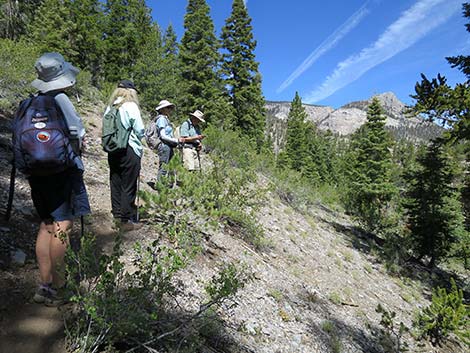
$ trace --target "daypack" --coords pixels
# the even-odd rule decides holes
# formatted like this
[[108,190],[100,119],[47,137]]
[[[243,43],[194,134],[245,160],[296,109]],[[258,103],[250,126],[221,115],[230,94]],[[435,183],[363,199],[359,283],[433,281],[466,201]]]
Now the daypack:
[[127,129],[123,126],[119,112],[119,109],[114,105],[110,107],[108,112],[104,115],[102,125],[102,146],[104,151],[108,153],[114,152],[120,150],[127,148],[129,137],[132,129],[132,125]]
[[12,131],[13,133],[13,143],[14,161],[16,168],[27,175],[40,176],[52,175],[61,172],[74,165],[75,154],[69,139],[69,131],[62,112],[60,108],[57,104],[54,96],[38,94],[21,102],[18,110],[14,118]]
[[178,127],[177,125],[175,129],[174,127],[173,133],[173,137],[177,139],[178,141],[181,136],[181,132],[180,134],[181,126],[183,125],[178,125]]
[[145,132],[145,138],[148,146],[152,149],[156,149],[161,142],[158,129],[157,130],[156,120],[152,121],[146,129]]

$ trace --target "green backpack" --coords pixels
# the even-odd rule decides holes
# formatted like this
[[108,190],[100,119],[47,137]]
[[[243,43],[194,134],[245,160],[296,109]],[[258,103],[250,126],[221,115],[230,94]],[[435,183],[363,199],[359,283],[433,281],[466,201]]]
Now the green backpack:
[[108,112],[104,115],[102,125],[102,146],[104,151],[108,153],[113,152],[127,148],[129,138],[132,128],[132,124],[127,130],[123,125],[120,118],[119,109],[114,106],[112,106]]

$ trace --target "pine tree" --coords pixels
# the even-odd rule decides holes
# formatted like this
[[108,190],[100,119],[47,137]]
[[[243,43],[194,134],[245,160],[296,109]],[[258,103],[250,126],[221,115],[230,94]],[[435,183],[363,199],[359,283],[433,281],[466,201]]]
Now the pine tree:
[[392,141],[389,134],[385,129],[385,117],[380,103],[376,97],[374,97],[368,109],[367,116],[367,121],[353,137],[352,146],[352,156],[351,167],[349,173],[349,190],[348,195],[350,211],[358,217],[364,224],[369,231],[376,231],[381,229],[384,219],[384,214],[396,190],[391,180],[392,162],[392,157],[391,153],[392,145]]
[[182,79],[182,95],[180,100],[181,104],[180,108],[184,113],[199,109],[205,113],[208,122],[218,125],[233,119],[232,107],[229,105],[227,95],[221,77],[219,68],[221,60],[219,52],[219,44],[215,35],[213,22],[209,13],[209,7],[205,0],[189,0],[184,21],[185,32],[181,41],[179,57]]
[[32,19],[37,8],[39,8],[43,0],[0,0],[0,38],[4,38],[14,40],[18,40],[20,36],[25,34],[28,24]]
[[152,31],[152,22],[149,8],[145,5],[145,0],[107,0],[105,6],[104,45],[105,43],[105,67],[104,71],[106,79],[111,82],[116,82],[125,78],[133,78],[135,66],[140,57],[142,49]]
[[[450,57],[446,58],[451,65],[452,67],[456,67],[464,73],[467,77],[467,79],[470,79],[470,56],[466,55],[459,55],[455,57]],[[470,3],[465,3],[461,6],[463,6],[463,15],[468,19],[470,19]],[[470,32],[470,22],[465,25],[468,32]]]
[[76,66],[89,71],[92,75],[92,83],[97,86],[99,83],[99,75],[102,69],[103,43],[102,45],[104,17],[102,6],[100,0],[72,0],[70,3],[70,14],[71,20],[74,24],[74,30],[70,38],[71,42],[71,46],[76,55],[69,58]]
[[159,77],[160,85],[161,85],[160,90],[161,99],[167,99],[175,103],[178,108],[180,106],[181,82],[181,74],[178,59],[179,46],[177,41],[177,37],[172,25],[170,24],[166,29],[163,42],[163,54]]
[[305,150],[305,159],[303,163],[302,173],[311,183],[317,184],[321,182],[323,177],[326,173],[326,162],[321,139],[316,126],[313,122],[303,122]]
[[418,158],[418,168],[407,175],[408,184],[405,205],[409,228],[412,234],[413,249],[420,259],[425,256],[430,256],[429,266],[433,267],[440,260],[446,257],[450,252],[453,244],[463,237],[464,229],[462,209],[459,198],[460,194],[455,182],[457,170],[457,164],[451,160],[448,149],[441,140],[435,140],[427,149],[424,155]]
[[239,128],[256,142],[260,147],[264,139],[265,123],[264,99],[262,95],[261,84],[261,76],[258,70],[258,63],[256,62],[254,52],[256,48],[256,42],[253,37],[251,21],[243,0],[234,0],[232,6],[232,11],[223,28],[221,37],[223,42],[223,48],[228,52],[223,55],[223,71],[226,76],[226,82],[229,86],[231,100],[235,111],[235,120],[234,125]]
[[141,54],[134,68],[134,78],[138,85],[141,92],[141,105],[151,112],[155,108],[159,101],[161,96],[161,82],[160,78],[162,63],[162,56],[163,52],[161,35],[159,27],[155,24],[153,24],[150,32],[147,37],[147,41],[141,49]]
[[[465,144],[467,151],[470,151],[470,111],[468,108],[470,105],[470,56],[464,55],[458,55],[458,56],[446,58],[452,67],[456,67],[466,75],[467,79],[465,82],[459,83],[453,87],[449,86],[445,77],[438,74],[437,78],[429,79],[423,74],[421,76],[421,81],[415,84],[415,95],[410,96],[416,100],[416,101],[411,111],[420,115],[425,119],[432,121],[437,121],[448,127],[445,136],[451,144],[457,142]],[[470,230],[470,177],[464,180],[465,184],[462,190],[462,199],[466,221],[466,236],[462,237],[459,248],[456,252],[465,260],[466,266],[469,266],[467,258],[470,253],[470,238],[469,234]],[[470,3],[463,3],[463,16],[470,20]],[[468,170],[470,159],[470,153],[466,152],[466,175],[470,174]],[[470,23],[466,23],[466,30],[470,33]]]
[[42,52],[53,51],[61,53],[66,59],[71,60],[79,54],[71,43],[76,26],[71,17],[70,8],[70,0],[44,0],[42,4],[36,12],[34,21],[32,21],[28,30],[30,39],[38,46]]
[[308,159],[306,135],[306,128],[305,121],[307,117],[307,113],[302,105],[302,101],[297,91],[291,105],[291,107],[288,115],[285,148],[286,159],[290,168],[297,171],[301,172],[304,168]]

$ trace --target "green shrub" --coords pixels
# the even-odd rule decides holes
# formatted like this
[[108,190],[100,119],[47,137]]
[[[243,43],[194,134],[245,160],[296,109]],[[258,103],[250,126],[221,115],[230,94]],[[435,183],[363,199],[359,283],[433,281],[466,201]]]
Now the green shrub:
[[16,42],[6,39],[0,39],[0,61],[3,65],[0,65],[0,112],[10,115],[14,113],[20,101],[24,99],[36,90],[29,84],[37,77],[34,68],[34,64],[40,54],[38,48],[30,43],[23,41]]
[[[243,239],[258,249],[266,245],[263,228],[257,223],[255,215],[259,205],[263,202],[265,190],[256,186],[256,175],[253,171],[236,167],[230,164],[230,160],[222,159],[215,151],[212,155],[212,165],[201,173],[192,173],[185,170],[180,165],[179,156],[173,159],[169,167],[169,179],[157,184],[158,193],[141,192],[144,203],[144,210],[150,218],[158,221],[161,231],[180,244],[184,243],[191,247],[197,247],[202,234],[206,234],[208,225],[216,225],[222,222]],[[177,181],[178,187],[168,187],[168,184],[173,184]]]
[[[121,258],[122,252],[118,237],[111,255],[98,254],[94,237],[87,235],[82,239],[80,251],[76,252],[69,251],[66,258],[68,278],[67,288],[71,290],[73,306],[66,316],[66,333],[67,345],[70,351],[83,353],[94,352],[103,347],[109,347],[113,352],[118,346],[130,351],[138,350],[143,345],[156,349],[171,343],[174,337],[183,336],[190,346],[197,343],[198,330],[195,326],[205,314],[215,307],[221,307],[226,300],[230,299],[246,284],[250,277],[245,270],[239,270],[235,264],[225,264],[206,286],[209,299],[198,304],[200,309],[196,312],[175,312],[174,302],[182,289],[174,285],[173,276],[188,264],[189,257],[183,249],[175,249],[157,244],[158,240],[146,246],[137,243],[134,249],[132,265],[127,267]],[[192,327],[193,331],[188,333],[188,327]],[[203,323],[207,324],[207,316]]]
[[450,334],[455,334],[465,345],[470,346],[470,332],[469,328],[470,322],[470,306],[465,304],[463,300],[463,291],[457,288],[455,281],[451,278],[451,289],[449,293],[445,288],[439,287],[433,291],[432,300],[432,304],[419,313],[414,323],[420,337],[429,339],[433,345],[439,345],[443,340],[447,339]]
[[[0,68],[0,112],[9,115],[13,115],[20,101],[24,99],[30,94],[35,93],[36,90],[31,86],[31,82],[36,78],[36,73],[34,67],[36,61],[42,53],[38,47],[31,43],[24,41],[17,42],[5,39],[0,39],[0,61],[2,64]],[[69,95],[76,104],[78,100],[93,104],[101,99],[101,95],[98,90],[91,85],[91,74],[85,71],[80,71],[77,77],[77,84],[73,87],[69,89]]]

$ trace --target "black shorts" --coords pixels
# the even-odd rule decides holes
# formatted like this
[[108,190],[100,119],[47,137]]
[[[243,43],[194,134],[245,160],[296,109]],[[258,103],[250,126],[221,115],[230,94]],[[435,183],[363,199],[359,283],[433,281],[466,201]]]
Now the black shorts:
[[90,213],[90,207],[86,190],[83,179],[83,174],[81,170],[74,168],[63,172],[49,176],[31,176],[28,178],[31,189],[31,195],[33,203],[42,221],[49,223],[56,221],[73,220],[73,219]]

